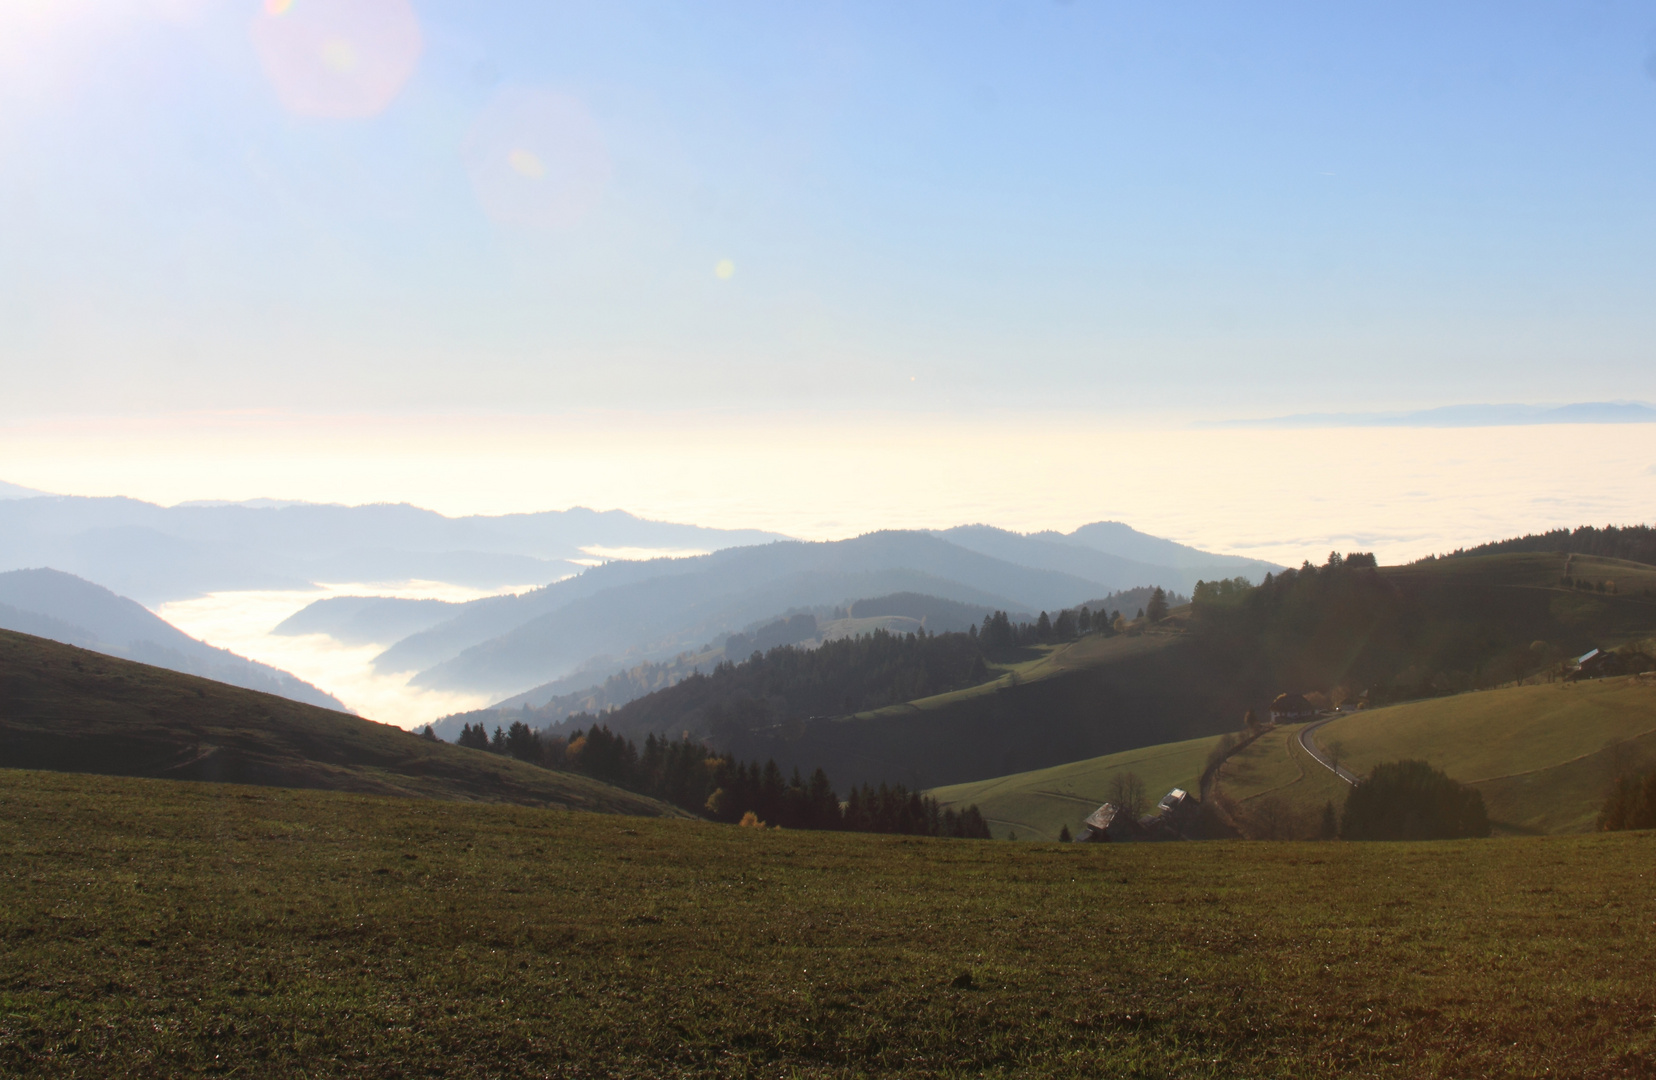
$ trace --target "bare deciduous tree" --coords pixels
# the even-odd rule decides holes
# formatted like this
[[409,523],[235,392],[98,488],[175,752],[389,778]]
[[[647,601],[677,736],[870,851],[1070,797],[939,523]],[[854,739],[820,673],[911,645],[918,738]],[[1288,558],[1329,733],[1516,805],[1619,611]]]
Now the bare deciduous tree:
[[1133,771],[1117,772],[1111,779],[1108,801],[1125,814],[1135,819],[1142,815],[1147,808],[1147,798],[1143,782]]

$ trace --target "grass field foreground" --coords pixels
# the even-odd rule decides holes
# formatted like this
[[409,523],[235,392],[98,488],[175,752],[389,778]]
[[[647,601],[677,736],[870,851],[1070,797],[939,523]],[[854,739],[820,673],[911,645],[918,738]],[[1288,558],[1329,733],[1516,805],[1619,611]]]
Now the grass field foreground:
[[311,1077],[1039,1075],[1089,1077],[1639,1076],[1656,1070],[1656,840],[1651,834],[1419,844],[1041,845],[782,832],[540,809],[103,777],[4,771],[0,778],[0,1074],[45,1076],[208,1075]]

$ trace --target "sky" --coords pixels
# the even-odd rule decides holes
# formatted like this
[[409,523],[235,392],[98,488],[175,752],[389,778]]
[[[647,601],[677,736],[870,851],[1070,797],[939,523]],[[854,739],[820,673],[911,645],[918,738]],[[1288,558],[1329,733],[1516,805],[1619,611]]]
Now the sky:
[[[0,479],[73,493],[179,498],[405,499],[455,512],[596,505],[817,536],[899,521],[1068,527],[1117,512],[1143,527],[1180,527],[1165,505],[1203,506],[1218,475],[1237,506],[1267,505],[1293,471],[1340,473],[1321,442],[1165,434],[1217,419],[1496,403],[1656,399],[1656,9],[1647,3],[1126,4],[1099,0],[832,4],[386,0],[5,0],[0,13]],[[1485,437],[1487,450],[1573,463],[1539,498],[1641,516],[1656,459],[1647,424],[1606,437],[1592,428]],[[1440,470],[1438,492],[1483,490],[1488,461],[1426,438],[1369,437]],[[1537,519],[1533,499],[1513,497],[1499,520],[1441,521],[1419,545]],[[1207,519],[1194,538],[1224,550],[1263,542],[1242,519]],[[1381,526],[1376,504],[1353,498],[1332,532],[1365,536]],[[802,467],[833,472],[820,483],[782,490]],[[1114,459],[1066,466],[1064,446]],[[1401,499],[1422,483],[1380,475]],[[1614,467],[1581,471],[1603,449]]]

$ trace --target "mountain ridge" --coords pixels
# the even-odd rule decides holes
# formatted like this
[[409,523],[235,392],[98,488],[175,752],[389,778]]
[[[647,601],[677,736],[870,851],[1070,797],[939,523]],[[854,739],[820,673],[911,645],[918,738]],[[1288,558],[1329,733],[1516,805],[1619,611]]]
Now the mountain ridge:
[[81,578],[48,567],[0,572],[0,628],[28,633],[83,648],[281,696],[324,708],[345,711],[337,698],[290,673],[199,641],[130,599]]

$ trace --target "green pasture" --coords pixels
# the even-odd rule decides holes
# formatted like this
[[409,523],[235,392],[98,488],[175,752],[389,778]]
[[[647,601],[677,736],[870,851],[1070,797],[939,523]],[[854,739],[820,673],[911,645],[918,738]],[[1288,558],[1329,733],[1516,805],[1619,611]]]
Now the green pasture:
[[893,719],[954,705],[993,694],[1006,689],[1159,651],[1175,640],[1175,630],[1171,627],[1165,632],[1136,633],[1111,636],[1088,635],[1071,642],[1049,645],[1038,645],[1019,650],[1023,655],[1014,660],[990,665],[991,678],[974,686],[856,714],[859,719]]
[[1143,782],[1148,800],[1153,803],[1175,786],[1195,792],[1203,768],[1219,737],[1215,736],[1159,745],[991,779],[936,788],[929,792],[941,805],[962,808],[976,804],[998,839],[1014,831],[1020,839],[1056,841],[1064,825],[1078,833],[1083,819],[1108,799],[1111,783],[1118,774],[1132,772]]
[[1417,844],[1293,843],[1058,845],[784,832],[533,808],[6,770],[0,785],[0,1075],[42,1077],[1024,1077],[1623,1077],[1656,1071],[1656,835],[1636,833]]
[[1599,680],[1519,686],[1407,703],[1341,717],[1318,730],[1315,737],[1320,747],[1343,746],[1342,764],[1360,775],[1380,761],[1419,757],[1483,792],[1492,820],[1513,831],[1554,833],[1589,831],[1611,782],[1619,775],[1656,764],[1656,680],[1631,676]]
[[1297,737],[1305,725],[1287,725],[1269,730],[1227,759],[1217,775],[1217,789],[1232,804],[1245,830],[1254,818],[1266,813],[1265,804],[1274,802],[1279,828],[1289,836],[1314,837],[1324,806],[1331,802],[1337,811],[1343,807],[1349,786],[1326,767],[1315,761],[1300,745]]

